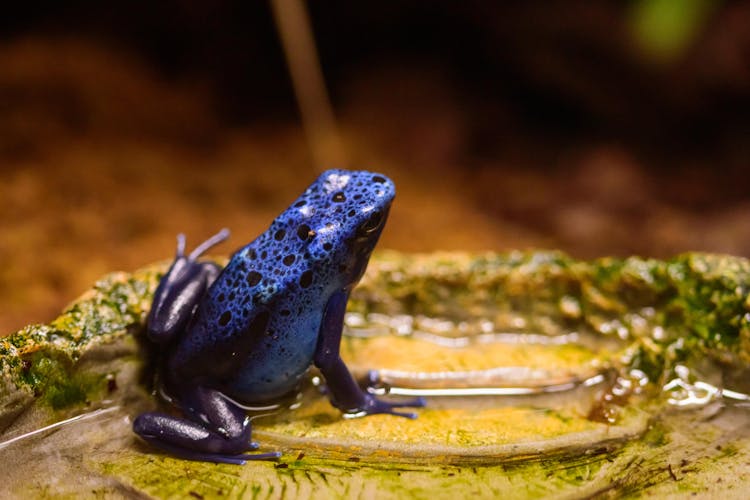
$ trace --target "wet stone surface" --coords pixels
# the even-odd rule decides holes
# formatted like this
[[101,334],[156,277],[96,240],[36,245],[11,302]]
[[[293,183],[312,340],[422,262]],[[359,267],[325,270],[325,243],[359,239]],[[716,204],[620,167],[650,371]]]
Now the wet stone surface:
[[130,430],[133,415],[158,404],[148,393],[148,355],[140,333],[150,299],[166,262],[130,274],[116,273],[104,278],[49,325],[31,326],[0,342],[0,423],[4,430],[0,442],[0,488],[5,496],[144,496],[245,497],[306,496],[449,497],[471,492],[482,497],[579,497],[646,493],[669,497],[692,493],[738,497],[750,484],[750,416],[744,399],[750,330],[746,287],[750,280],[750,264],[741,258],[692,254],[665,261],[632,259],[580,262],[555,252],[497,254],[377,254],[350,304],[341,354],[356,376],[375,379],[375,389],[392,397],[423,395],[429,400],[416,421],[380,415],[348,420],[328,404],[315,370],[299,393],[272,412],[253,415],[254,436],[263,451],[283,450],[281,460],[236,466],[185,461],[160,454],[137,440]]

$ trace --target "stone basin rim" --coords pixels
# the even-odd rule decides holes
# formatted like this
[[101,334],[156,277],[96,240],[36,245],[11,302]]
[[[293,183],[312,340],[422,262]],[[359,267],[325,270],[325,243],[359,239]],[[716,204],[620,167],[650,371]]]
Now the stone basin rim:
[[359,440],[344,441],[331,438],[307,437],[297,437],[260,429],[254,431],[252,436],[262,442],[264,449],[282,449],[289,452],[303,452],[308,455],[324,458],[344,458],[356,457],[367,461],[397,463],[411,463],[427,459],[438,463],[453,464],[501,463],[552,455],[564,455],[578,452],[583,453],[592,452],[592,443],[596,443],[595,450],[612,450],[644,434],[648,430],[650,419],[644,419],[631,427],[610,426],[605,429],[592,430],[569,433],[541,440],[532,440],[506,444],[471,446],[459,446]]

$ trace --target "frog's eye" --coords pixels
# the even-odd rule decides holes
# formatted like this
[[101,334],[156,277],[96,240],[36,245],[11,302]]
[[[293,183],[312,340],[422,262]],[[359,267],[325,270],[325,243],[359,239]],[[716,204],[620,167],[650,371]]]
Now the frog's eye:
[[383,214],[379,211],[375,211],[358,229],[358,233],[365,235],[369,234],[379,229],[382,224],[383,220]]

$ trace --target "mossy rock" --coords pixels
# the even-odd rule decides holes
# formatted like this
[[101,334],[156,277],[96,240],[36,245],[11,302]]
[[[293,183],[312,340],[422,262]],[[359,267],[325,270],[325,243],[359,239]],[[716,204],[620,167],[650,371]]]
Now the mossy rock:
[[[689,253],[667,261],[636,258],[578,261],[556,251],[473,255],[454,253],[411,255],[386,252],[376,255],[350,302],[342,354],[357,375],[376,368],[385,386],[415,391],[438,390],[415,421],[382,415],[345,420],[311,384],[290,409],[254,418],[255,438],[267,449],[283,450],[282,460],[235,466],[184,461],[158,453],[136,440],[129,429],[132,416],[156,404],[148,392],[150,355],[141,333],[152,295],[167,262],[130,273],[115,273],[104,278],[49,325],[32,325],[0,341],[0,455],[5,465],[0,490],[11,496],[77,496],[232,497],[279,496],[452,497],[471,493],[486,497],[620,496],[646,492],[663,496],[696,493],[738,495],[750,485],[748,434],[742,407],[720,408],[721,400],[687,412],[669,407],[662,386],[684,368],[711,382],[734,382],[741,392],[750,356],[750,263],[742,258]],[[635,380],[644,385],[620,398],[613,398],[612,385]],[[500,392],[466,396],[490,387]],[[452,390],[465,390],[465,396],[444,395]]]

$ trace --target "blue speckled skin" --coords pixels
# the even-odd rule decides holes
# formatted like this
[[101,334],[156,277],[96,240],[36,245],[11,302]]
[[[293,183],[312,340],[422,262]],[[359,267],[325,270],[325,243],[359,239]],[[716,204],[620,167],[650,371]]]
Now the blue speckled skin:
[[196,261],[202,251],[229,235],[224,229],[186,257],[181,238],[176,259],[157,289],[148,320],[149,339],[163,346],[167,361],[162,371],[165,391],[182,410],[185,418],[154,412],[140,414],[133,423],[134,431],[147,442],[184,458],[240,464],[249,459],[274,459],[279,453],[243,454],[255,446],[250,442],[250,422],[240,404],[264,404],[292,392],[313,362],[325,377],[333,405],[354,416],[385,413],[415,418],[415,414],[395,411],[400,406],[424,406],[423,399],[394,403],[379,400],[359,387],[340,358],[339,349],[348,294],[361,277],[385,223],[395,192],[394,184],[384,175],[362,171],[329,170],[321,175],[262,235],[235,253],[221,272],[214,264]]
[[[330,170],[322,175],[254,241],[236,252],[200,302],[191,325],[179,341],[170,357],[168,371],[178,381],[209,377],[223,392],[242,403],[256,403],[280,397],[294,389],[312,362],[324,309],[333,291],[352,288],[360,278],[384,225],[395,191],[393,183],[384,176],[363,171],[357,172]],[[374,215],[378,222],[370,234],[357,233]]]

